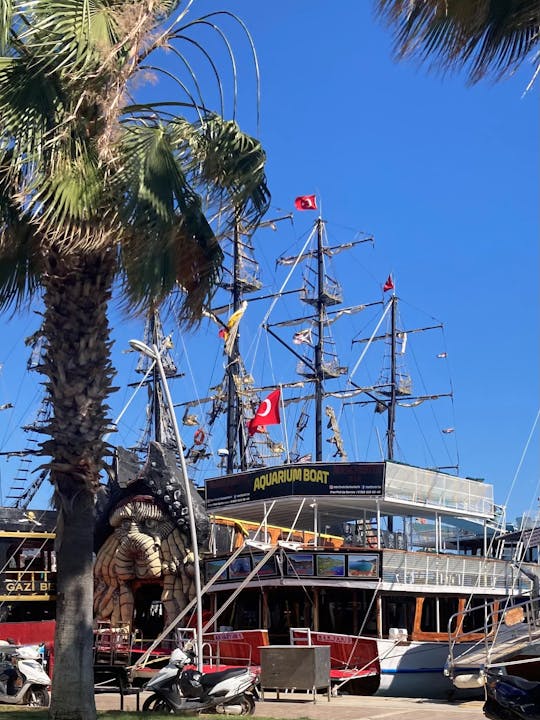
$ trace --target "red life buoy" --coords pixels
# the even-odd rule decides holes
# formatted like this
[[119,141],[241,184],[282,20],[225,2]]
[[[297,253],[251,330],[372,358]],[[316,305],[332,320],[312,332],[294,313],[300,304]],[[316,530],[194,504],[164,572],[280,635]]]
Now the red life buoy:
[[204,443],[205,439],[205,435],[204,431],[200,428],[195,432],[194,437],[194,444],[197,445],[201,445]]

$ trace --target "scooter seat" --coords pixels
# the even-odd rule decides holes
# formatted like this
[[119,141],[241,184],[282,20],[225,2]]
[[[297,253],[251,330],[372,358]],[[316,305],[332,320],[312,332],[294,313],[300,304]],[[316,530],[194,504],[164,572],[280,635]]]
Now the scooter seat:
[[230,668],[225,670],[207,673],[203,675],[200,680],[201,684],[204,688],[214,686],[218,683],[229,678],[241,675],[246,672],[246,668]]

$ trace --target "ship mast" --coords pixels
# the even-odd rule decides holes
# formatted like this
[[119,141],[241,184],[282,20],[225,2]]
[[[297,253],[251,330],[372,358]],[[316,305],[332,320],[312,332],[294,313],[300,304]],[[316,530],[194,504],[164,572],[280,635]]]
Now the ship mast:
[[387,432],[387,460],[394,460],[395,419],[397,392],[396,361],[396,305],[397,299],[394,293],[391,298],[390,321],[391,325],[390,336],[390,398],[388,403]]
[[[163,390],[159,370],[154,362],[147,384],[149,389],[149,400],[147,406],[147,413],[146,424],[134,450],[141,454],[146,454],[149,441],[153,439],[160,444],[179,453],[183,452],[183,448],[177,448],[173,430],[173,422],[163,397]],[[183,373],[179,373],[175,362],[170,352],[170,344],[164,334],[158,310],[152,306],[147,316],[144,333],[144,343],[150,347],[154,346],[160,348],[163,367],[167,378],[172,379],[183,377]],[[147,373],[150,362],[149,358],[141,353],[136,369],[137,373],[143,375]],[[138,383],[130,383],[131,387]]]
[[[234,375],[238,370],[240,352],[238,334],[234,340],[232,351],[227,365],[228,389],[227,416],[226,426],[227,448],[227,455],[226,470],[229,475],[234,471],[236,463],[236,453],[239,453],[239,466],[241,470],[246,470],[245,445],[245,439],[240,424],[240,414],[241,410]],[[239,311],[241,305],[242,297],[240,245],[240,223],[238,215],[234,226],[233,245],[232,300],[233,312]]]
[[317,220],[317,276],[318,280],[317,313],[317,323],[318,335],[315,350],[315,398],[316,402],[315,415],[315,426],[316,430],[315,441],[315,458],[317,462],[322,461],[322,413],[323,391],[323,340],[325,311],[324,294],[323,238],[323,221],[320,216]]
[[[351,401],[345,404],[352,405],[366,405],[375,404],[376,412],[380,413],[387,412],[386,437],[386,454],[385,459],[392,461],[395,457],[395,429],[397,408],[402,405],[413,407],[424,402],[452,396],[451,392],[426,395],[413,395],[412,381],[409,375],[399,363],[398,358],[404,353],[408,335],[442,328],[441,324],[405,329],[398,328],[398,296],[393,292],[382,317],[389,312],[389,326],[387,332],[379,335],[374,335],[370,338],[354,339],[352,344],[361,343],[367,344],[362,356],[372,342],[385,341],[388,349],[381,377],[376,384],[368,388],[363,388],[364,394],[368,396],[370,400]],[[355,387],[361,387],[350,379],[351,384]],[[406,398],[406,403],[401,402]]]
[[[154,427],[154,437],[156,442],[162,444],[161,419],[161,414],[162,404],[159,400],[158,396],[159,372],[155,362],[152,371],[152,390],[151,409],[153,417]],[[159,340],[157,330],[155,311],[151,310],[149,317],[148,338],[150,347],[159,347]]]
[[[313,385],[312,395],[288,399],[286,403],[311,400],[315,406],[314,429],[314,460],[320,463],[323,459],[323,401],[330,396],[339,397],[343,392],[351,397],[351,390],[326,393],[325,381],[346,375],[349,369],[340,365],[329,330],[330,325],[343,314],[351,315],[362,311],[368,306],[379,302],[329,311],[330,306],[340,305],[343,299],[341,286],[327,274],[325,259],[363,243],[373,241],[372,236],[358,237],[348,243],[332,246],[325,244],[325,221],[319,216],[315,222],[308,243],[313,239],[313,249],[305,251],[307,243],[299,255],[278,258],[277,265],[295,265],[301,261],[307,261],[307,267],[304,273],[304,285],[301,291],[301,300],[313,309],[305,316],[263,325],[264,329],[293,355],[298,358],[297,372]],[[276,333],[275,329],[309,322],[309,327],[296,334],[300,339],[292,341],[296,344],[302,344],[311,351],[297,351]],[[335,443],[339,456],[346,457],[336,417],[330,405],[325,410],[333,435],[329,442]],[[305,412],[299,419],[296,428],[296,437],[302,439],[301,434],[305,426]],[[359,394],[362,390],[352,391]]]

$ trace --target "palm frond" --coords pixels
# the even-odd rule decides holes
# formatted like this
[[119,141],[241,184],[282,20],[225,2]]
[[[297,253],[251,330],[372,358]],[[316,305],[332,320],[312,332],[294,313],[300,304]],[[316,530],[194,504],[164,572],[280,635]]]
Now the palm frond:
[[265,168],[266,156],[259,142],[252,137],[242,132],[234,121],[226,121],[215,115],[206,117],[199,134],[193,137],[197,144],[190,147],[196,163],[199,183],[210,188],[209,199],[233,219],[238,215],[242,216],[248,225],[257,223],[269,208],[270,196],[266,181]]
[[[188,296],[184,303],[186,317],[196,317],[216,278],[222,255],[214,234],[201,209],[201,200],[191,186],[184,172],[185,156],[175,144],[169,126],[156,122],[152,125],[138,124],[124,125],[120,156],[121,165],[113,180],[116,195],[121,198],[121,214],[124,230],[124,239],[122,243],[122,263],[125,269],[126,291],[133,305],[144,304],[153,299],[161,300],[174,289],[179,282],[188,289]],[[182,121],[184,143],[197,131],[186,121]]]
[[32,68],[28,57],[0,58],[0,116],[2,120],[2,131],[3,143],[0,149],[0,158],[5,152],[9,152],[14,172],[19,173],[24,168],[29,168],[43,159],[46,142],[52,131],[56,131],[63,115],[63,94],[55,79],[47,76],[36,67]]
[[8,44],[9,33],[11,25],[13,10],[13,4],[12,0],[0,0],[0,52],[4,53]]
[[[498,80],[512,73],[527,59],[533,60],[534,49],[540,44],[540,6],[537,0],[378,0],[377,11],[388,25],[394,29],[395,49],[398,58],[415,57],[424,62],[429,62],[431,67],[445,71],[467,69],[470,82],[474,83],[486,76],[491,76]],[[538,55],[534,60],[538,65]]]
[[30,301],[38,290],[40,274],[40,262],[39,245],[36,239],[33,227],[26,216],[20,214],[15,206],[2,190],[0,183],[0,310],[5,310],[11,307],[17,310]]
[[67,148],[62,148],[65,152],[55,152],[50,159],[46,172],[36,173],[28,189],[29,195],[28,205],[43,226],[47,226],[48,232],[52,234],[56,229],[79,225],[86,222],[97,221],[101,222],[103,218],[101,214],[104,203],[104,182],[103,173],[99,165],[97,155],[92,148],[81,143],[72,141]]
[[[122,128],[123,137],[120,143],[120,160],[121,166],[112,181],[124,195],[123,210],[126,225],[141,229],[145,228],[151,230],[156,225],[174,225],[177,221],[177,207],[181,211],[186,204],[186,199],[193,193],[186,180],[185,174],[177,160],[167,127],[155,119],[152,124],[125,123]],[[190,126],[184,122],[185,128]]]
[[113,10],[113,5],[102,0],[41,0],[35,4],[32,21],[18,37],[30,51],[36,62],[43,68],[57,73],[63,72],[75,82],[85,73],[101,71],[102,77],[105,72],[104,64],[106,58],[113,48],[117,47],[125,56],[126,50],[118,45],[121,35],[118,25],[119,11],[118,6]]

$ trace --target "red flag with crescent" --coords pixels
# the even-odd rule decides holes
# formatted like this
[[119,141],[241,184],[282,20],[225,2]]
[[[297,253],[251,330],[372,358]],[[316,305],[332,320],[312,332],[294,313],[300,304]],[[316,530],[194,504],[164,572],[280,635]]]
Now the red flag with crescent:
[[394,289],[394,284],[393,279],[391,274],[390,274],[387,279],[383,286],[383,292],[386,292]]
[[305,195],[296,197],[294,202],[297,210],[317,210],[316,195]]
[[261,432],[258,427],[274,424],[279,424],[280,422],[279,406],[280,398],[280,389],[278,388],[270,393],[266,399],[261,403],[254,417],[249,421],[248,426],[249,435],[251,436],[257,432]]

